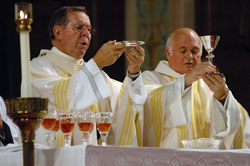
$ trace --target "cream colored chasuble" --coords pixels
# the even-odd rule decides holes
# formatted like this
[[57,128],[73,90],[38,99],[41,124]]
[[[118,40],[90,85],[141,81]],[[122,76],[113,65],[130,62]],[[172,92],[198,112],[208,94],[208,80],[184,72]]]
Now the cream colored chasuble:
[[[225,113],[218,110],[223,109],[221,104],[213,98],[213,94],[202,80],[202,78],[194,82],[190,92],[190,88],[184,90],[184,85],[177,87],[178,83],[173,83],[184,80],[183,76],[170,69],[166,61],[161,61],[154,72],[149,72],[147,71],[143,73],[144,82],[147,89],[150,94],[145,106],[145,121],[149,123],[144,126],[144,133],[145,146],[157,146],[166,147],[166,145],[170,145],[172,147],[183,147],[181,140],[185,139],[206,138],[219,136],[220,138],[225,139],[222,137],[229,136],[234,137],[240,121],[238,121],[240,109],[237,105],[237,101],[233,101],[233,104],[226,104],[226,107],[232,107],[232,111]],[[237,145],[231,141],[226,141],[229,149],[233,145],[234,148],[241,148],[243,139],[242,133],[239,129],[235,138],[237,138]],[[177,106],[176,101],[171,100],[172,98],[175,100],[179,100],[182,106]],[[227,100],[232,100],[232,96],[230,97],[224,102],[230,102]],[[188,97],[188,93],[190,96],[190,100],[184,100]],[[153,130],[150,128],[150,122],[152,122]],[[178,92],[182,94],[182,96],[178,97]],[[151,138],[147,139],[145,137],[151,135]],[[224,117],[230,117],[228,121]],[[176,133],[177,141],[174,140]],[[223,121],[223,123],[218,123],[218,121]],[[168,89],[165,85],[168,84]],[[170,100],[170,102],[166,101],[163,100]],[[148,117],[151,116],[152,120]],[[165,105],[171,105],[168,107]],[[190,112],[186,111],[190,109]],[[236,118],[232,117],[236,115]],[[152,136],[152,130],[154,134]],[[217,107],[217,105],[221,105]],[[166,122],[171,121],[173,122]]]
[[[65,111],[73,109],[78,110],[91,110],[95,112],[104,111],[111,111],[113,115],[112,120],[112,127],[108,139],[108,144],[142,146],[142,117],[143,119],[142,108],[147,94],[144,88],[141,76],[140,76],[134,81],[127,77],[126,78],[123,83],[117,81],[109,78],[104,72],[101,72],[101,78],[99,73],[94,70],[93,66],[94,64],[90,65],[83,67],[84,62],[77,63],[67,58],[48,50],[44,50],[41,55],[47,54],[34,60],[32,65],[33,69],[32,77],[33,79],[33,91],[35,96],[40,96],[40,95],[49,97],[50,103],[49,108]],[[76,124],[73,133],[73,144],[81,144],[82,141],[80,132]],[[96,139],[96,132],[92,132],[93,136],[92,137],[92,144],[97,144]],[[99,85],[93,86],[96,82],[102,84],[108,83],[108,90],[102,87],[104,85]],[[58,147],[63,144],[62,137],[59,133],[58,140]],[[84,72],[87,77],[83,77]],[[48,89],[48,93],[43,91]],[[49,89],[49,86],[52,90],[52,93]],[[87,88],[88,86],[92,85],[92,87]],[[91,83],[84,83],[88,81]],[[106,80],[102,80],[103,77]]]

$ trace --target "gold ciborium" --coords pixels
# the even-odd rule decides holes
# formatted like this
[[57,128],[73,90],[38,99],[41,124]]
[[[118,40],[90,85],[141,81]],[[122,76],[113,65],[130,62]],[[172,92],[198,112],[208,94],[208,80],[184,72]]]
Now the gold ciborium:
[[48,109],[48,99],[46,98],[37,98],[33,97],[35,98],[23,98],[7,99],[5,100],[7,111],[8,116],[13,119],[13,121],[19,128],[21,132],[23,147],[23,166],[34,166],[35,161],[34,156],[34,148],[35,136],[35,132],[39,127],[44,115],[47,113]]

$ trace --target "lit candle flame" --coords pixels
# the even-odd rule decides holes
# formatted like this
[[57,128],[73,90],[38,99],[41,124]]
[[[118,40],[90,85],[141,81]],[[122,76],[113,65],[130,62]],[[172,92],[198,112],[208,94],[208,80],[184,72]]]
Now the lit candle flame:
[[28,17],[27,13],[25,13],[21,10],[20,9],[19,15],[21,19],[27,19]]

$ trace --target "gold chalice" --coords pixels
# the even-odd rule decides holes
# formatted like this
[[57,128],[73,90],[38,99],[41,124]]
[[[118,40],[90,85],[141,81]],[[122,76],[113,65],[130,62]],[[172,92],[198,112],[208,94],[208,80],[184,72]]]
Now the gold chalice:
[[26,166],[34,166],[34,148],[35,136],[35,132],[39,127],[43,119],[43,116],[47,113],[48,107],[48,99],[46,98],[16,98],[14,99],[7,99],[5,100],[7,111],[8,116],[13,119],[13,121],[19,128],[21,132],[23,147],[23,165]]

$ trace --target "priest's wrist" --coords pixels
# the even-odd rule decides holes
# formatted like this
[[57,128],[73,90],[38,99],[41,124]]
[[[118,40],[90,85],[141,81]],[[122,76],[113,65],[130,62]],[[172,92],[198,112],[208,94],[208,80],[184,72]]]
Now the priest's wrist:
[[194,76],[193,77],[191,73],[187,73],[185,76],[185,88],[186,88],[192,85],[193,82],[197,80],[195,79]]
[[133,81],[140,75],[140,71],[134,74],[131,74],[127,69],[127,76],[133,80]]
[[215,96],[216,99],[220,101],[223,101],[227,98],[228,94],[228,89],[227,89],[225,94],[219,97],[217,97]]
[[94,56],[92,59],[93,59],[96,64],[99,68],[101,71],[102,69],[105,65],[101,62],[103,61],[99,59]]

